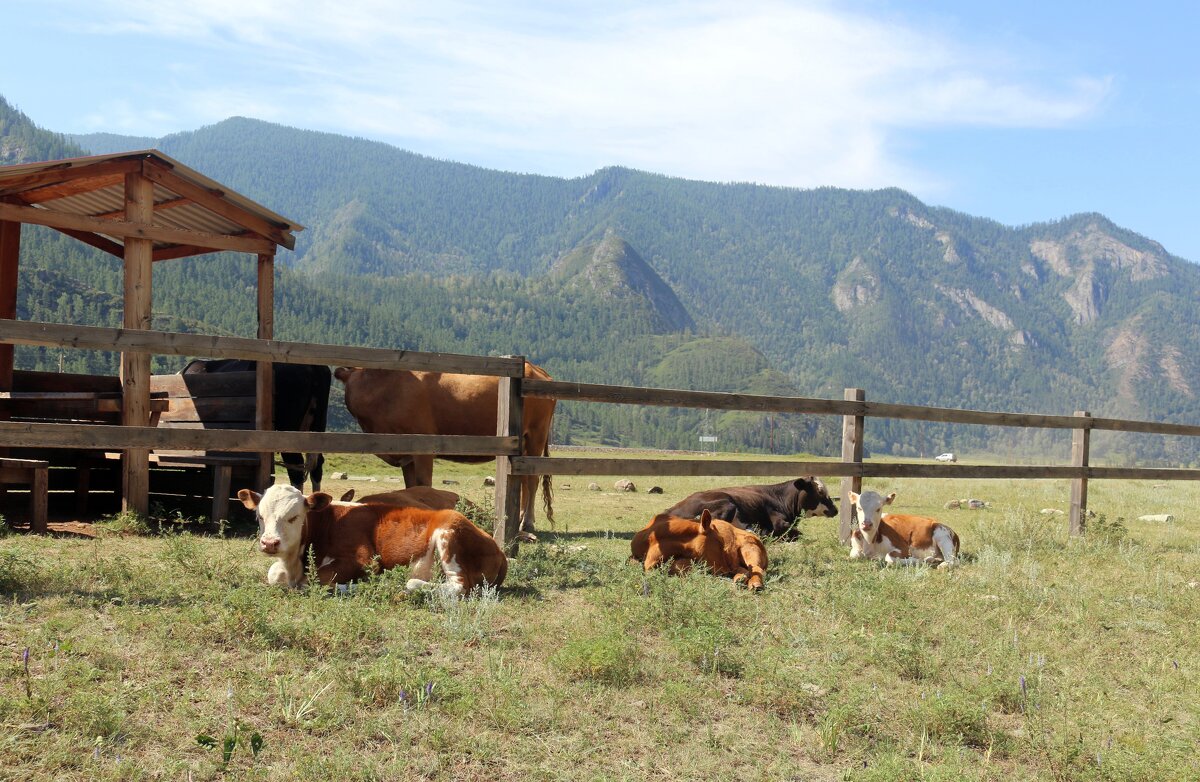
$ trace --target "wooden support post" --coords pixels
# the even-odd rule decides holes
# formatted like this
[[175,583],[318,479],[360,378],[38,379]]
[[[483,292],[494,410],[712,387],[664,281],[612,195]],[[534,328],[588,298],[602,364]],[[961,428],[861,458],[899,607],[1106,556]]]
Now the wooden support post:
[[[1069,521],[1069,535],[1074,536],[1084,535],[1086,528],[1087,496],[1088,479],[1084,477],[1072,479]],[[1073,430],[1072,439],[1072,467],[1088,468],[1090,447],[1090,426]],[[1081,418],[1090,418],[1090,413],[1086,411],[1075,411],[1074,416]]]
[[[257,337],[261,340],[273,340],[274,310],[274,255],[261,253],[258,257],[257,296],[258,328]],[[257,363],[256,386],[256,429],[266,431],[275,429],[274,415],[273,365],[265,360]],[[272,451],[259,454],[260,461],[256,476],[256,490],[263,491],[273,482],[274,464]]]
[[[843,416],[842,462],[861,465],[863,460],[863,447],[864,417],[861,415]],[[850,501],[848,496],[851,491],[858,493],[862,490],[862,476],[843,477],[841,482],[840,515],[839,537],[843,545],[849,542],[855,521],[854,505]],[[844,392],[844,401],[865,401],[865,389],[847,388]]]
[[213,465],[213,492],[210,521],[215,524],[219,524],[222,520],[228,520],[229,501],[231,492],[231,481],[232,467],[228,465],[219,465]]
[[[20,223],[0,220],[0,318],[13,320],[17,315],[17,293],[21,227]],[[13,344],[0,344],[0,391],[11,391],[13,380],[14,348]],[[8,419],[7,411],[1,411],[0,418]]]
[[[522,481],[535,485],[536,477],[529,479],[511,474],[511,463],[509,455],[499,455],[496,464],[495,505],[496,519],[494,537],[503,550],[510,556],[517,556],[521,508],[521,489]],[[520,377],[500,377],[498,381],[497,436],[517,436],[519,453],[521,449],[520,441],[523,423],[523,403]]]
[[[151,329],[153,242],[149,239],[126,237],[124,247],[124,313],[123,324],[125,328],[147,330]],[[150,354],[123,352],[121,356],[122,424],[128,426],[148,426],[150,418]],[[149,510],[149,451],[145,449],[128,449],[123,454],[123,490],[122,509],[146,515]],[[139,170],[125,176],[125,215],[128,222],[149,225],[153,220],[153,185]]]

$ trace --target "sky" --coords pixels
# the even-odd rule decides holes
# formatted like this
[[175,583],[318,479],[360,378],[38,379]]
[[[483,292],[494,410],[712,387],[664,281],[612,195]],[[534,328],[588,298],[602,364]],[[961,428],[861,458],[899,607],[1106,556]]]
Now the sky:
[[240,116],[380,141],[430,156],[509,171],[577,178],[612,164],[697,180],[803,187],[903,188],[926,202],[1017,226],[1093,211],[1160,243],[1173,255],[1200,262],[1200,200],[1195,196],[1200,128],[1200,2],[1012,0],[1000,3],[953,0],[734,0],[461,2],[457,0],[2,0],[5,56],[0,67],[0,94],[45,129],[67,133],[102,132],[157,137]]

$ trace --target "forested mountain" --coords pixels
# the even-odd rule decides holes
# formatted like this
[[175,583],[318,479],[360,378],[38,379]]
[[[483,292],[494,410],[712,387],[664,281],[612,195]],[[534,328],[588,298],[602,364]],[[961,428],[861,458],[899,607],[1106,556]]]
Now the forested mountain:
[[[1191,422],[1200,420],[1200,366],[1189,349],[1200,335],[1197,268],[1095,213],[1018,228],[924,204],[904,191],[812,190],[696,182],[618,168],[570,179],[504,173],[420,156],[379,143],[237,118],[154,141],[151,145],[306,226],[278,281],[280,338],[459,352],[524,354],[564,379],[840,397],[844,386],[862,386],[874,400],[1063,414],[1086,408],[1097,414]],[[178,327],[218,333],[253,333],[252,267],[241,259],[211,257],[156,266],[155,309]],[[120,288],[119,272],[59,236],[24,247],[22,316],[61,320],[112,316],[111,296]],[[555,438],[690,447],[705,424],[704,414],[566,405]],[[724,415],[707,422],[727,444],[835,454],[835,423]],[[991,430],[871,421],[867,440],[873,448],[911,455],[1009,446]],[[1147,458],[1174,451],[1178,445],[1148,440],[1121,447]],[[79,136],[76,142],[102,141],[106,152],[120,148],[120,138]],[[1039,446],[1066,449],[1063,433],[1048,433]],[[127,149],[145,148],[147,139],[129,139]]]

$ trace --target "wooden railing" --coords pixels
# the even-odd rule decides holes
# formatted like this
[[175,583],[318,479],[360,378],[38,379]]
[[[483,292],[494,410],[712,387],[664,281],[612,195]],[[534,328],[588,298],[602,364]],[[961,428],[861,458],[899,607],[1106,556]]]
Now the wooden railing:
[[[524,357],[485,357],[210,336],[0,320],[0,343],[222,358],[240,358],[271,362],[338,365],[490,375],[500,377],[496,436],[403,435],[162,429],[158,428],[0,422],[0,445],[68,448],[159,449],[197,449],[248,452],[303,451],[337,453],[398,453],[497,456],[496,538],[515,551],[520,495],[519,477],[534,475],[769,476],[810,474],[842,477],[842,494],[860,490],[863,477],[1010,479],[1063,479],[1071,481],[1070,533],[1079,535],[1084,529],[1088,480],[1105,479],[1200,480],[1200,469],[1097,467],[1088,465],[1091,430],[1200,437],[1200,426],[1093,417],[1083,410],[1071,416],[981,411],[868,402],[862,389],[847,389],[844,400],[767,396],[629,387],[523,379]],[[702,459],[587,458],[521,456],[519,448],[524,399],[532,397],[587,402],[843,416],[843,445],[841,461]],[[1071,430],[1072,456],[1070,465],[971,465],[863,461],[864,420],[869,417],[948,423]],[[842,537],[849,536],[851,507],[842,501]]]

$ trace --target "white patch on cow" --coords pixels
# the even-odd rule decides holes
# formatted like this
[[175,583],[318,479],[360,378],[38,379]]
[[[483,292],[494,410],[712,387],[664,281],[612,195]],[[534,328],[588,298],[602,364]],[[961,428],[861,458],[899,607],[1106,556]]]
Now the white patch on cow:
[[943,562],[939,564],[939,568],[949,568],[958,565],[958,559],[953,540],[953,536],[949,528],[943,525],[939,524],[935,528],[932,534],[933,540],[941,555]]

